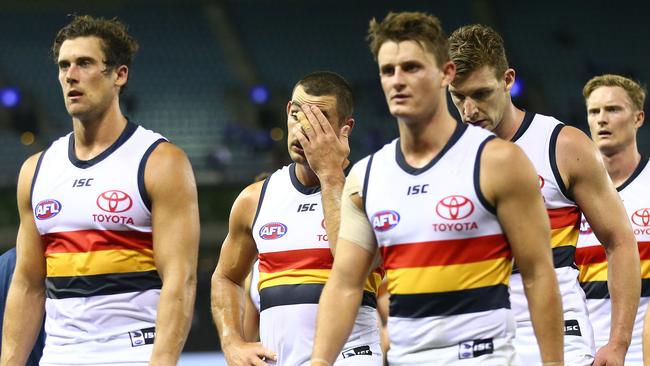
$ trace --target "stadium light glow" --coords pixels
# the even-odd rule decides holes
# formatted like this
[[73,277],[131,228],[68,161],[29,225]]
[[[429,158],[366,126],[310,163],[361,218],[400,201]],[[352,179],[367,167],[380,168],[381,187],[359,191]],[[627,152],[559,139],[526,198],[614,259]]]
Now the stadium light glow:
[[4,88],[0,89],[0,102],[3,106],[8,108],[12,108],[18,105],[20,101],[20,94],[17,88],[9,87]]
[[516,78],[514,83],[510,91],[511,97],[516,98],[520,96],[523,90],[523,84],[521,80],[522,79]]
[[264,104],[268,101],[270,93],[269,92],[268,88],[262,85],[256,85],[251,88],[250,93],[250,97],[253,103],[258,104]]

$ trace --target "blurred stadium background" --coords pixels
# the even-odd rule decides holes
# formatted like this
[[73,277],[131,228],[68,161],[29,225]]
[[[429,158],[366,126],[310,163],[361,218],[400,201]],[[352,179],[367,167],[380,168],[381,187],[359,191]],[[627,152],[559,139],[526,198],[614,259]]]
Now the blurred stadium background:
[[[437,14],[448,33],[462,25],[478,22],[494,26],[504,37],[510,63],[516,70],[519,84],[514,99],[523,108],[549,115],[586,130],[586,116],[581,91],[588,78],[601,73],[620,73],[647,84],[650,79],[650,28],[642,1],[555,1],[535,2],[503,0],[419,1],[360,0],[356,1],[324,0],[97,0],[93,1],[3,0],[0,4],[0,253],[14,245],[18,221],[15,205],[15,186],[20,165],[26,157],[48,146],[53,140],[71,130],[70,119],[65,110],[49,48],[57,30],[69,21],[68,13],[116,17],[128,24],[141,46],[132,68],[130,83],[122,98],[124,111],[135,122],[161,133],[187,151],[197,175],[201,208],[202,231],[197,300],[193,326],[185,350],[189,352],[216,351],[219,346],[209,311],[210,280],[225,233],[230,206],[238,193],[260,171],[271,171],[287,162],[285,107],[295,81],[305,74],[319,69],[339,72],[354,85],[356,126],[352,136],[353,160],[360,159],[397,135],[397,130],[383,99],[375,64],[365,41],[368,21],[373,17],[383,18],[388,11],[417,10]],[[650,152],[647,126],[641,133],[641,148],[644,153]]]

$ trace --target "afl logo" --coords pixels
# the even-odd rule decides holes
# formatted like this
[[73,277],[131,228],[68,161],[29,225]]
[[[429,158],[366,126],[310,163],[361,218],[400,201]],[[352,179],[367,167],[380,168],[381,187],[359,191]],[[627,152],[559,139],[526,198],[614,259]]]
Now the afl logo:
[[35,211],[35,215],[37,219],[42,220],[49,219],[57,215],[61,210],[62,206],[60,202],[56,200],[52,199],[47,199],[40,202],[36,205]]
[[579,228],[580,235],[587,235],[592,233],[593,231],[589,224],[585,218],[582,218],[580,225],[580,230]]
[[260,237],[265,240],[272,240],[277,239],[282,237],[286,234],[287,230],[287,226],[281,223],[277,222],[271,222],[273,223],[268,223],[263,226],[262,227],[259,232]]
[[544,178],[540,175],[538,175],[539,181],[539,188],[542,189],[544,187],[545,183],[545,182]]
[[387,231],[395,227],[399,223],[400,219],[400,215],[395,211],[390,210],[386,210],[375,213],[372,218],[372,223],[374,230],[381,232]]
[[115,213],[119,213],[127,211],[131,208],[133,203],[131,197],[124,192],[117,190],[111,190],[103,192],[99,195],[96,201],[97,206],[102,210],[106,212]]
[[650,208],[643,208],[634,212],[631,216],[631,220],[635,225],[645,227],[650,226]]
[[466,218],[472,214],[474,210],[474,206],[471,200],[461,195],[451,195],[453,196],[448,196],[439,201],[436,207],[436,213],[442,218],[449,220],[460,220]]

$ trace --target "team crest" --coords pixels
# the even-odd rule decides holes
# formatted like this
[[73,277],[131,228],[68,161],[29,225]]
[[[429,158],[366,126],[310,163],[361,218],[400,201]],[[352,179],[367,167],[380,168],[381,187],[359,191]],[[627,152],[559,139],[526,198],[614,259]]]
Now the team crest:
[[375,213],[372,218],[372,223],[373,229],[380,232],[384,232],[390,230],[396,226],[400,220],[400,215],[396,211],[390,210],[386,210]]
[[268,223],[263,226],[262,227],[259,232],[260,237],[265,240],[271,240],[278,239],[284,236],[287,232],[287,226],[281,223],[277,222],[271,222],[273,223]]
[[38,203],[35,208],[35,215],[37,219],[42,220],[49,219],[57,215],[61,210],[62,206],[60,202],[54,199],[47,199]]

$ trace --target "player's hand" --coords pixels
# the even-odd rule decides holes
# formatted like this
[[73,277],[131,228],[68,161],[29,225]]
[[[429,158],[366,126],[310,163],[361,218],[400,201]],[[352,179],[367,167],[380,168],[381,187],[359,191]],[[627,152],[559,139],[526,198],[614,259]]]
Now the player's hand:
[[346,125],[341,128],[340,136],[338,136],[329,121],[318,107],[304,103],[301,107],[303,113],[298,114],[299,119],[306,118],[306,121],[301,121],[300,126],[296,125],[293,131],[302,146],[304,152],[310,167],[321,180],[328,175],[342,175],[344,166],[347,164],[350,151],[348,139],[348,135],[350,131],[350,126]]
[[594,359],[593,366],[623,366],[624,364],[625,356],[627,351],[626,347],[612,343],[608,343],[599,349],[596,354]]
[[227,364],[230,366],[268,366],[265,360],[277,361],[277,357],[274,352],[266,348],[259,342],[255,343],[242,342],[231,345],[223,350],[226,358]]

